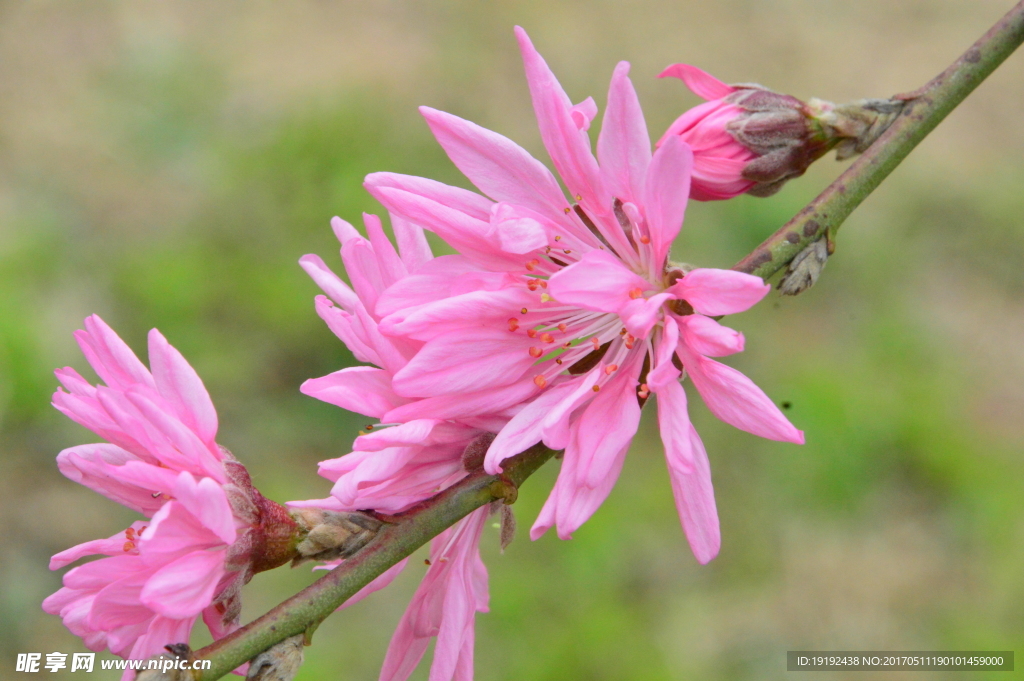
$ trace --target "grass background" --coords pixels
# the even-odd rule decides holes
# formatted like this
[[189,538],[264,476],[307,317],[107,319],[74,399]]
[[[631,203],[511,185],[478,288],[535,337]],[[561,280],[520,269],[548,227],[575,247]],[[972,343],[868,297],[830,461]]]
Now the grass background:
[[[572,97],[603,102],[614,63],[627,58],[654,136],[697,100],[680,83],[653,78],[669,62],[691,62],[730,82],[759,82],[784,92],[839,101],[912,90],[940,71],[1008,8],[1008,0],[788,0],[533,2],[55,2],[0,1],[0,673],[13,679],[15,653],[86,650],[38,603],[61,583],[45,564],[59,550],[128,525],[132,514],[59,476],[52,458],[65,447],[97,439],[49,407],[54,367],[71,365],[91,376],[70,335],[88,314],[99,313],[143,356],[147,329],[158,326],[201,373],[221,415],[220,441],[248,465],[258,488],[276,501],[323,496],[330,486],[315,475],[315,462],[346,453],[362,419],[298,394],[299,383],[354,362],[312,311],[316,288],[295,263],[306,252],[339,265],[328,218],[379,209],[360,187],[364,174],[387,169],[464,185],[414,109],[425,103],[501,131],[544,159],[511,28],[523,24]],[[722,554],[707,567],[696,565],[678,528],[653,416],[647,413],[620,481],[605,505],[571,542],[520,539],[498,556],[496,529],[483,543],[491,578],[492,613],[477,617],[477,678],[483,681],[781,679],[787,649],[906,650],[1024,649],[1024,116],[1024,54],[1017,54],[976,91],[848,221],[820,284],[795,300],[772,297],[729,323],[746,333],[749,351],[730,360],[779,401],[808,436],[804,447],[762,441],[715,421],[696,399],[691,410],[710,454],[723,532]],[[814,197],[842,168],[828,158],[773,198],[691,205],[674,257],[703,266],[728,267]],[[415,563],[393,586],[321,626],[298,679],[375,680],[389,637],[424,568]],[[247,590],[244,620],[254,617],[314,578],[304,567],[258,575]],[[558,470],[551,464],[525,486],[516,508],[522,527],[531,524]],[[962,673],[921,673],[917,678],[986,678]]]

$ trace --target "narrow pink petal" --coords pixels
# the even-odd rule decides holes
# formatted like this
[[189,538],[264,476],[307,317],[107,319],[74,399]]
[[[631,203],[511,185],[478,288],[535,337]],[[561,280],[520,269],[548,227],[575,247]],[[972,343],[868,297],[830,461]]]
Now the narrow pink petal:
[[[474,192],[426,178],[389,172],[380,172],[367,175],[363,185],[372,195],[377,196],[378,189],[389,188],[416,195],[448,207],[471,218],[486,221],[493,201]],[[415,224],[426,227],[423,223],[413,220]]]
[[591,152],[589,138],[573,119],[571,102],[544,60],[534,47],[523,28],[516,27],[515,32],[520,46],[529,87],[543,142],[554,164],[571,195],[580,197],[583,208],[593,215],[608,214],[612,200],[605,194],[598,165]]
[[389,447],[425,445],[432,432],[441,422],[433,419],[420,419],[411,421],[364,435],[357,438],[353,444],[353,451],[371,451],[378,452]]
[[355,293],[332,271],[328,267],[318,255],[308,254],[300,258],[299,262],[302,267],[332,301],[348,311],[361,304]]
[[720,324],[716,321],[700,314],[695,314],[679,318],[678,322],[681,328],[683,341],[695,352],[702,355],[712,357],[720,357],[742,352],[744,348],[744,339],[743,334]]
[[675,77],[684,81],[688,88],[703,99],[712,100],[727,97],[737,89],[720,81],[699,68],[686,64],[672,64],[664,70],[658,77]]
[[384,361],[378,353],[362,324],[360,318],[335,306],[326,296],[316,296],[315,301],[315,308],[317,313],[324,321],[328,327],[348,348],[358,361],[384,366]]
[[689,146],[676,136],[666,140],[655,153],[649,166],[644,189],[644,204],[655,263],[660,267],[667,257],[673,242],[681,228],[690,191],[690,176],[693,165],[693,154]]
[[580,452],[577,476],[578,480],[590,488],[598,488],[609,476],[621,451],[628,448],[638,428],[641,412],[636,396],[638,366],[631,373],[621,368],[619,374],[603,386],[589,405],[583,410],[579,420],[577,439]]
[[[165,646],[175,643],[188,643],[190,636],[191,630],[197,618],[195,616],[182,619],[175,619],[155,615],[149,624],[144,635],[140,636],[134,643],[130,653],[124,657],[134,660],[145,660],[155,655],[166,653]],[[133,672],[127,669],[121,681],[129,681]]]
[[96,314],[85,319],[86,331],[75,332],[75,336],[80,346],[93,368],[108,386],[124,389],[136,384],[141,384],[153,387],[153,380],[148,370],[118,335]]
[[675,283],[669,290],[679,298],[687,301],[697,312],[709,316],[734,314],[745,311],[761,300],[771,289],[760,277],[730,270],[699,268],[689,272]]
[[[111,537],[82,543],[52,556],[49,563],[49,570],[56,570],[64,567],[83,557],[93,555],[117,556],[125,554],[124,547],[126,540],[125,531],[121,531]],[[136,531],[146,523],[138,521],[131,526]]]
[[145,515],[150,515],[158,509],[162,501],[151,497],[153,489],[143,489],[128,481],[121,475],[123,466],[127,462],[138,462],[137,457],[121,448],[111,444],[100,444],[82,445],[63,450],[57,457],[58,468],[67,478],[91,489],[114,501]]
[[385,288],[408,274],[408,270],[396,251],[394,246],[385,234],[379,217],[372,214],[364,213],[363,218],[369,239],[377,259]]
[[568,204],[556,180],[549,170],[521,147],[504,136],[447,113],[426,107],[419,108],[438,141],[454,163],[476,187],[496,201],[521,205],[549,215],[559,214]]
[[[380,328],[383,333],[427,341],[440,335],[458,331],[467,327],[482,325],[506,326],[507,319],[511,317],[523,317],[519,312],[523,307],[536,305],[537,295],[523,286],[495,291],[479,291],[450,297],[397,311],[382,320]],[[513,332],[505,330],[504,335],[511,339],[516,338]]]
[[678,464],[673,458],[669,458],[669,472],[676,505],[687,539],[698,562],[705,565],[718,554],[721,542],[720,531],[708,458],[704,447],[692,424],[689,429],[691,441],[689,449],[692,454],[692,470]]
[[195,433],[162,406],[151,400],[139,390],[131,389],[125,395],[130,402],[148,422],[148,424],[155,432],[151,431],[152,442],[156,448],[153,452],[165,465],[180,470],[188,470],[200,475],[208,475],[221,482],[226,482],[226,476],[221,463],[222,455],[215,447],[202,442]]
[[651,329],[663,316],[663,303],[676,297],[670,293],[664,292],[650,297],[631,300],[623,306],[619,313],[625,327],[636,338],[646,338]]
[[590,310],[616,313],[631,301],[630,293],[637,290],[641,292],[651,287],[644,279],[629,269],[617,258],[606,251],[592,250],[584,255],[579,261],[556,272],[549,280],[549,294],[560,303],[574,305]]
[[651,161],[651,144],[643,114],[634,88],[628,76],[629,62],[619,62],[613,74],[608,96],[608,102],[597,146],[597,152],[601,170],[610,191],[623,202],[640,203],[643,199],[643,189],[648,167]]
[[70,393],[88,397],[95,397],[95,388],[74,369],[70,367],[59,368],[53,372],[60,382]]
[[342,247],[341,253],[346,272],[358,297],[362,301],[364,309],[373,310],[376,304],[378,296],[386,289],[387,283],[376,254],[371,243],[365,238],[359,237],[348,240]]
[[504,386],[484,388],[480,390],[421,399],[393,409],[382,417],[382,422],[398,422],[418,418],[457,419],[502,411],[520,403],[541,391],[529,376],[523,379]]
[[218,536],[226,544],[234,543],[236,536],[233,514],[223,488],[210,478],[203,478],[197,482],[189,473],[185,472],[179,475],[174,491],[175,499],[208,529]]
[[417,271],[434,257],[423,229],[398,215],[389,214],[390,219],[398,250],[408,272],[413,273]]
[[[148,573],[137,572],[124,577],[114,578],[96,594],[87,622],[92,629],[109,630],[129,625],[142,623],[154,616],[152,611],[139,602],[139,595]],[[102,563],[108,561],[96,561]]]
[[[399,574],[403,571],[407,564],[409,559],[405,558],[394,565],[382,573],[361,589],[338,608],[339,611],[347,608],[361,601],[371,594],[383,589],[390,585]],[[315,567],[314,570],[323,569],[330,569],[324,565],[323,567]],[[344,561],[338,561],[339,564]]]
[[[691,379],[710,410],[716,417],[737,428],[768,439],[803,444],[805,435],[792,425],[770,399],[751,380],[735,369],[685,350],[683,362]],[[680,344],[680,352],[684,352],[686,345]]]
[[664,321],[663,331],[655,339],[655,354],[653,368],[649,371],[646,381],[651,390],[657,392],[663,386],[671,382],[676,382],[681,373],[674,365],[672,361],[678,344],[679,332],[676,317],[667,315]]
[[[490,276],[501,282],[507,274],[482,271],[479,265],[461,255],[445,255],[430,260],[422,265],[416,273],[408,275],[391,286],[382,293],[378,300],[375,312],[381,318],[399,310],[442,299],[452,294],[453,286],[465,275],[477,275]],[[496,287],[485,287],[489,290]]]
[[217,585],[224,573],[225,554],[223,550],[210,551],[201,550],[192,552],[166,565],[152,575],[141,590],[140,601],[155,612],[168,618],[181,619],[197,616],[213,601]]
[[526,337],[515,336],[505,328],[484,327],[468,328],[447,332],[428,341],[406,366],[394,374],[393,385],[396,392],[407,397],[425,397],[478,390],[485,386],[496,387],[516,382],[536,361],[528,352],[533,341]]
[[218,426],[218,418],[212,401],[201,379],[177,349],[173,348],[159,331],[152,329],[149,334],[149,357],[155,383],[160,394],[173,408],[178,417],[207,445],[214,445]]
[[299,387],[302,393],[342,408],[374,418],[379,418],[392,409],[409,402],[394,393],[391,386],[391,375],[384,370],[372,367],[359,366],[346,368],[323,377],[307,380]]
[[691,427],[687,409],[687,399],[683,386],[677,381],[672,380],[662,385],[657,392],[659,430],[670,469],[688,473],[692,472],[694,467],[694,456],[691,446],[690,429]]
[[[502,251],[512,254],[521,255],[532,253],[546,247],[551,239],[546,228],[545,222],[525,213],[525,209],[506,203],[498,203],[493,206],[491,215],[492,239],[496,240]],[[552,237],[557,234],[558,229],[556,225],[552,231]]]

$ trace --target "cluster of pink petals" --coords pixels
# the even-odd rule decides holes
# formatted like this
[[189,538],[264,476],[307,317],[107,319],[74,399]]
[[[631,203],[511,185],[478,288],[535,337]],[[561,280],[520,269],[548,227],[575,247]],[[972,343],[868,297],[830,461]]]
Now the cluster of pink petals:
[[523,30],[517,31],[543,142],[573,200],[568,202],[553,174],[513,141],[449,114],[425,108],[421,112],[452,161],[485,196],[422,178],[380,172],[367,177],[366,187],[395,217],[433,230],[461,253],[440,258],[380,293],[376,308],[383,335],[416,351],[392,376],[391,387],[400,404],[384,414],[384,420],[459,419],[510,408],[516,412],[489,449],[484,468],[497,474],[503,460],[540,441],[566,453],[558,482],[530,535],[535,538],[554,525],[566,539],[598,508],[614,484],[639,421],[641,401],[658,394],[659,422],[682,523],[698,561],[707,562],[719,551],[719,529],[706,453],[688,418],[685,393],[679,381],[683,368],[715,416],[739,428],[772,439],[802,443],[802,435],[747,377],[713,359],[743,350],[743,336],[711,318],[745,311],[770,290],[759,278],[727,270],[698,269],[687,272],[667,262],[669,251],[683,221],[693,163],[691,148],[678,136],[668,137],[652,156],[647,128],[624,61],[615,68],[595,158],[586,132],[597,109],[590,100],[574,107]]
[[691,146],[694,156],[690,197],[700,201],[720,200],[732,198],[746,192],[756,183],[743,177],[743,171],[749,162],[757,158],[757,154],[738,142],[727,130],[727,126],[745,111],[726,99],[738,89],[722,82],[698,68],[685,64],[675,64],[666,68],[659,77],[675,77],[681,79],[693,92],[707,101],[703,104],[688,110],[671,124],[659,142],[659,147],[669,138],[678,137]]
[[[378,330],[382,311],[404,303],[407,297],[421,295],[421,278],[449,271],[445,291],[451,290],[453,275],[444,265],[459,256],[433,257],[421,228],[392,214],[391,218],[398,249],[387,238],[377,216],[363,215],[368,239],[338,217],[331,224],[341,244],[341,256],[352,285],[348,286],[316,255],[305,255],[299,262],[327,295],[316,297],[316,311],[359,360],[375,366],[353,366],[304,383],[301,389],[305,394],[391,425],[357,437],[350,454],[320,463],[320,474],[334,483],[330,498],[291,502],[290,506],[323,508],[340,511],[373,510],[390,514],[400,512],[463,479],[468,473],[463,464],[463,452],[474,439],[487,432],[497,432],[508,422],[512,412],[497,413],[489,406],[444,419],[428,417],[404,419],[401,414],[420,401],[397,395],[392,379],[424,345],[419,340],[388,338]],[[488,514],[487,508],[478,510],[432,541],[431,566],[393,637],[381,676],[382,681],[403,681],[414,671],[432,637],[438,637],[429,678],[435,681],[472,678],[473,624],[476,612],[487,610],[487,573],[477,550],[481,531]],[[407,564],[403,560],[346,602],[346,607],[389,584]]]
[[259,516],[246,471],[216,442],[217,414],[201,380],[177,350],[155,329],[148,335],[151,372],[98,316],[86,318],[84,331],[75,332],[78,343],[104,385],[93,386],[70,367],[55,371],[64,388],[54,393],[53,405],[73,420],[105,438],[109,443],[82,445],[62,451],[57,466],[68,477],[149,518],[109,538],[83,543],[54,556],[49,567],[56,570],[88,555],[109,556],[70,570],[64,577],[64,587],[44,601],[44,610],[62,617],[66,626],[94,650],[108,649],[121,656],[140,659],[163,652],[164,645],[187,641],[193,624],[201,613],[214,636],[219,638],[238,625],[240,587],[251,575],[248,564],[253,541],[252,528]]

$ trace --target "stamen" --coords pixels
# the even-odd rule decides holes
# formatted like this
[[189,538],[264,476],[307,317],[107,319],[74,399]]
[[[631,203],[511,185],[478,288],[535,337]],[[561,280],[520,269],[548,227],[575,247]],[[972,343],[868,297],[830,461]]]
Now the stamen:
[[580,194],[576,194],[575,197],[576,201],[582,201],[582,197]]
[[530,347],[528,352],[531,357],[538,358],[544,354],[542,349],[539,347]]
[[595,350],[599,349],[600,345],[598,338],[595,336],[590,338],[590,340],[594,346]]
[[527,334],[529,338],[536,338],[538,334],[536,330],[532,328],[531,328],[527,330]]
[[366,424],[365,429],[368,431],[375,429],[373,428],[375,427],[371,424],[367,425]]
[[627,334],[624,343],[626,348],[632,350],[636,341],[635,337],[630,334]]
[[555,241],[560,241],[562,237],[558,235],[557,234],[554,238]]
[[540,263],[539,259],[534,259],[529,261],[525,264],[526,270],[533,271]]
[[545,343],[553,343],[555,338],[549,333],[544,333],[540,335],[540,340]]
[[569,341],[562,344],[561,347],[564,348],[568,349],[569,348],[572,346],[571,341]]
[[627,332],[626,328],[624,327],[620,329],[619,334],[620,336],[624,336]]
[[643,295],[643,290],[639,288],[635,288],[630,290],[628,295],[632,299],[640,299]]
[[429,567],[430,566],[432,565],[431,561],[428,559],[424,559],[424,564]]
[[564,333],[567,329],[567,325],[565,323],[561,323],[556,327],[560,330],[559,331]]
[[528,313],[528,312],[527,308],[523,307],[520,312],[524,315]]
[[134,542],[130,541],[126,541],[123,546],[123,551],[126,552],[133,550],[136,546]]
[[651,240],[649,236],[647,235],[641,235],[639,241],[643,244],[650,244]]
[[599,392],[601,388],[600,387],[599,385],[594,385],[592,388],[593,392]]
[[533,380],[536,385],[541,388],[545,388],[547,384],[547,380],[544,376],[539,374],[539,375],[535,376]]
[[565,214],[569,214],[571,212],[571,208],[567,207],[564,209]]
[[549,302],[553,300],[553,298],[546,293],[542,293],[544,294],[541,294],[541,302]]
[[514,332],[519,328],[519,320],[513,317],[508,319],[508,325],[509,331]]
[[610,375],[616,371],[619,368],[617,364],[611,364],[604,367],[604,372],[606,375]]
[[556,358],[555,361],[556,364],[561,365],[563,362],[563,360],[559,358]]
[[136,535],[134,528],[130,527],[125,530],[125,536],[128,541],[134,540]]
[[573,252],[569,249],[563,249],[563,253],[569,255],[567,254],[571,254]]

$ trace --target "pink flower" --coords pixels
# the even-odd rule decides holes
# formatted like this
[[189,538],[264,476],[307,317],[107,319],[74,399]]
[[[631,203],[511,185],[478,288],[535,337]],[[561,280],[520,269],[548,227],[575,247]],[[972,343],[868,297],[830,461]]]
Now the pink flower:
[[429,681],[470,681],[473,677],[473,657],[475,612],[488,612],[488,574],[479,554],[479,542],[489,509],[485,507],[477,510],[432,540],[430,554],[430,567],[399,623],[388,650],[379,681],[405,681],[420,661],[432,637],[437,637]]
[[[334,482],[330,498],[289,503],[295,507],[313,507],[339,511],[371,510],[396,514],[452,485],[469,475],[463,458],[468,446],[487,432],[498,432],[513,414],[488,405],[452,413],[450,418],[403,418],[400,413],[425,401],[398,396],[391,381],[425,343],[412,339],[388,338],[377,328],[382,313],[443,298],[455,291],[474,288],[491,274],[473,269],[459,255],[433,258],[420,227],[392,214],[391,218],[399,247],[397,251],[383,232],[378,217],[364,215],[368,238],[361,237],[351,225],[336,217],[331,223],[342,245],[341,254],[353,288],[346,285],[315,255],[306,255],[299,261],[327,295],[316,299],[317,312],[359,360],[376,365],[351,367],[305,382],[300,390],[309,395],[390,425],[356,437],[352,453],[320,463],[320,474]],[[424,654],[430,637],[438,637],[430,678],[436,681],[472,678],[474,612],[487,610],[487,575],[477,545],[488,509],[480,509],[435,539],[431,549],[432,564],[398,628],[387,653],[381,679],[401,681],[408,677]],[[346,602],[344,608],[388,585],[407,563],[402,560]]]
[[672,123],[659,142],[659,147],[668,137],[678,137],[691,146],[694,156],[693,169],[689,197],[701,201],[728,199],[744,193],[754,186],[755,182],[744,177],[743,172],[747,164],[757,158],[757,154],[740,143],[729,131],[729,125],[744,114],[744,110],[728,100],[738,89],[725,84],[698,68],[684,64],[675,64],[665,69],[659,77],[673,76],[682,79],[694,93],[708,101],[687,111]]
[[542,139],[574,201],[567,202],[553,174],[511,140],[444,112],[421,109],[441,145],[464,174],[490,198],[421,178],[385,173],[370,174],[365,186],[394,215],[434,231],[462,253],[421,271],[378,295],[379,330],[392,339],[409,343],[415,354],[393,374],[386,421],[463,418],[508,409],[516,412],[489,448],[485,468],[499,473],[502,460],[538,442],[567,451],[558,482],[530,535],[535,538],[554,525],[565,539],[597,509],[613,486],[640,418],[640,406],[652,392],[659,395],[659,420],[682,522],[697,558],[704,563],[716,555],[720,542],[707,456],[688,419],[679,363],[715,415],[736,427],[773,439],[802,442],[803,436],[747,377],[711,359],[743,350],[743,335],[720,325],[710,317],[741,312],[759,301],[770,289],[758,278],[727,270],[698,269],[688,272],[667,262],[668,252],[683,222],[693,161],[690,149],[679,137],[668,138],[652,156],[646,125],[624,61],[615,68],[595,160],[586,131],[596,111],[590,100],[574,107],[524,32],[517,29]]
[[105,384],[93,386],[70,367],[55,371],[64,388],[54,393],[53,406],[110,442],[66,448],[58,457],[58,466],[64,475],[149,518],[108,539],[86,542],[54,556],[49,567],[57,570],[87,555],[99,554],[111,557],[70,570],[64,577],[65,587],[44,601],[44,610],[62,616],[69,629],[96,651],[108,646],[113,653],[140,658],[161,652],[164,645],[188,640],[188,633],[200,612],[216,639],[237,628],[241,605],[240,588],[255,572],[281,564],[281,547],[274,541],[295,525],[282,507],[263,498],[251,484],[247,471],[227,450],[216,444],[217,414],[202,381],[177,350],[155,329],[149,333],[150,371],[97,315],[85,319],[86,330],[74,334],[86,357]]
[[[64,577],[64,587],[43,601],[44,611],[62,616],[65,625],[94,651],[109,648],[113,653],[131,659],[144,659],[162,652],[166,644],[188,642],[192,626],[201,613],[211,624],[211,629],[222,635],[221,614],[213,604],[217,595],[231,588],[239,573],[228,571],[232,548],[238,535],[232,510],[223,487],[209,477],[197,481],[189,472],[178,473],[171,491],[174,500],[166,502],[148,523],[136,521],[129,529],[110,538],[82,544],[52,557],[50,569],[57,569],[91,553],[110,556],[72,569]],[[130,670],[122,678],[132,678]]]

